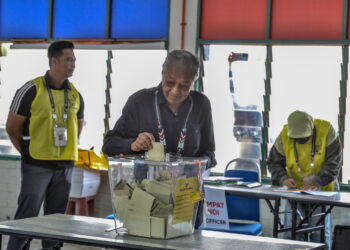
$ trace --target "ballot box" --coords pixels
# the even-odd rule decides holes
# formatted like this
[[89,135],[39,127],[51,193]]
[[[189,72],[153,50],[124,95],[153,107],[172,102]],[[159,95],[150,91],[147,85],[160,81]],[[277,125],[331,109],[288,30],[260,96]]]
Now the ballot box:
[[154,161],[146,160],[140,157],[125,157],[121,158],[117,157],[108,158],[109,180],[111,192],[111,197],[114,209],[115,216],[119,221],[123,223],[123,228],[131,235],[153,238],[167,239],[192,234],[194,229],[198,203],[202,198],[202,173],[204,172],[207,160],[203,158],[184,158],[183,157],[167,157],[167,161]]

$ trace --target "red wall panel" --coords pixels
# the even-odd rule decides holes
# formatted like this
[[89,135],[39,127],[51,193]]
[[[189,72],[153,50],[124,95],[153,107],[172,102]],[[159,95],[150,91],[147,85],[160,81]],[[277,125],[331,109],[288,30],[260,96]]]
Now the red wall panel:
[[271,19],[272,23],[271,30],[271,39],[276,40],[336,40],[341,39],[342,19],[342,10],[343,0],[274,0],[272,3],[272,15]]
[[202,0],[201,20],[200,35],[200,39],[211,39],[234,40],[260,40],[265,38],[265,28],[266,6],[266,0]]

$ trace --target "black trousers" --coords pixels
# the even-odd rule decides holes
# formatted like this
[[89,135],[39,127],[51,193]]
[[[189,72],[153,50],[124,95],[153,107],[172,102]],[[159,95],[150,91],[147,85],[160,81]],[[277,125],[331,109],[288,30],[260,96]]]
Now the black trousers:
[[[66,208],[68,201],[72,175],[72,168],[56,169],[28,164],[22,161],[21,170],[22,180],[20,193],[18,199],[18,207],[15,215],[15,219],[21,219],[38,216],[42,203],[43,207],[44,215],[47,215],[57,213],[65,213]],[[7,250],[29,250],[30,242],[31,239],[20,237],[10,237]],[[48,241],[42,241],[43,248],[49,249],[58,244],[58,242]]]

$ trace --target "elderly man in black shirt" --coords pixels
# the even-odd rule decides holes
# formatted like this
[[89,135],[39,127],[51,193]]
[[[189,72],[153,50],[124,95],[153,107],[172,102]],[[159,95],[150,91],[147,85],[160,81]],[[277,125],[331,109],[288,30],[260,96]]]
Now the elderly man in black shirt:
[[198,74],[199,62],[196,56],[185,50],[173,50],[167,57],[163,65],[162,72],[162,82],[157,87],[141,90],[130,96],[122,111],[122,115],[116,123],[113,129],[107,133],[104,139],[103,151],[106,155],[111,156],[121,154],[126,154],[141,153],[152,148],[152,141],[164,142],[166,152],[176,153],[183,156],[194,157],[204,156],[208,158],[207,169],[215,166],[216,162],[214,153],[215,149],[214,136],[210,101],[206,96],[199,92],[191,91],[191,88]]

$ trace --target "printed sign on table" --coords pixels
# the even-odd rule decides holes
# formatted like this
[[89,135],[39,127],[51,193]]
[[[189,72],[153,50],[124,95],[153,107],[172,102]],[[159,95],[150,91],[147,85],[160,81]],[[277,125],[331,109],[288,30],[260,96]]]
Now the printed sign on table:
[[228,230],[229,228],[229,223],[226,203],[225,192],[224,190],[221,190],[205,186],[205,205],[206,209],[204,209],[204,213],[205,213],[204,217],[205,219],[204,224],[206,228],[219,229],[223,229]]

